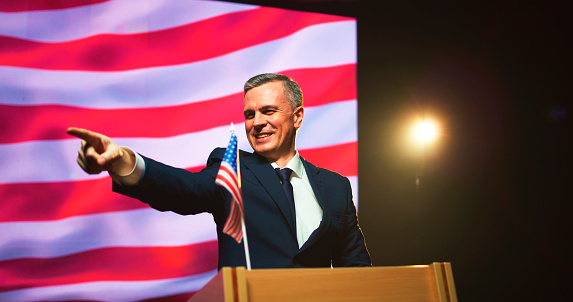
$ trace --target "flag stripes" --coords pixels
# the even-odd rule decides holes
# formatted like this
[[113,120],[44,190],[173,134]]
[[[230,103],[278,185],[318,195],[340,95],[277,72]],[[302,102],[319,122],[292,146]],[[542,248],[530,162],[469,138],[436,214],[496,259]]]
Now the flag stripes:
[[355,197],[358,181],[357,170],[356,21],[351,18],[216,1],[171,0],[57,1],[0,1],[0,172],[0,301],[185,301],[217,272],[217,242],[214,219],[208,214],[185,216],[154,210],[144,203],[110,192],[111,181],[106,174],[86,175],[75,163],[79,141],[64,133],[68,126],[83,127],[109,135],[119,144],[167,164],[196,172],[201,169],[213,148],[224,145],[228,138],[228,123],[236,123],[240,149],[251,151],[242,127],[242,86],[250,76],[266,72],[284,73],[297,81],[303,89],[305,106],[304,125],[298,133],[297,148],[301,155],[318,166],[330,169],[349,177]]
[[52,0],[48,1],[44,0],[36,0],[16,1],[4,0],[0,2],[0,11],[7,12],[36,11],[34,10],[50,10],[65,9],[79,6],[83,6],[93,4],[100,2],[110,1],[108,0]]
[[[86,5],[73,7],[66,9],[54,9],[5,13],[0,8],[0,19],[7,21],[0,24],[0,35],[36,41],[55,43],[81,39],[87,37],[103,34],[130,34],[161,30],[180,26],[235,12],[257,9],[257,6],[229,3],[192,1],[186,0],[153,1],[145,0],[137,1],[127,0],[114,0],[109,2],[97,3],[93,1],[93,5]],[[12,3],[16,1],[2,0],[0,6],[7,2]],[[54,22],[54,20],[66,20],[66,22]],[[76,25],[70,28],[70,24]],[[25,1],[17,1],[21,3]]]
[[[224,124],[229,121],[239,124],[243,122],[242,105],[242,91],[228,96],[194,103],[150,108],[124,108],[112,109],[75,107],[67,105],[38,105],[32,106],[0,105],[0,143],[13,143],[21,141],[59,139],[69,138],[65,131],[70,124],[77,125],[89,129],[97,127],[99,131],[111,136],[122,137],[134,136],[157,137],[163,137],[209,129]],[[329,68],[280,71],[296,79],[303,90],[305,98],[305,108],[309,108],[341,101],[356,99],[356,86],[351,77],[355,76],[355,64],[348,64]],[[24,118],[39,126],[22,128],[20,121]],[[118,122],[111,125],[102,125],[100,120],[113,120]],[[316,78],[320,78],[323,85],[312,85]],[[206,116],[204,112],[220,112],[215,116]],[[181,123],[182,120],[193,120],[195,123]],[[218,110],[218,108],[229,108],[229,110]],[[158,126],[149,127],[150,122]]]
[[[216,234],[212,232],[215,225],[211,216],[205,213],[198,214],[192,219],[166,213],[160,213],[148,207],[143,209],[86,215],[51,221],[30,221],[2,223],[0,229],[5,235],[0,240],[3,247],[0,254],[0,260],[7,260],[21,258],[41,258],[58,257],[94,249],[99,249],[111,246],[116,247],[168,246],[187,245],[214,240],[216,239]],[[189,234],[185,232],[174,232],[167,235],[163,233],[165,229],[180,230],[195,230]],[[138,229],[125,228],[138,223],[140,224]],[[44,248],[40,249],[35,244],[40,244]]]
[[[186,246],[164,247],[118,247],[97,249],[64,256],[45,259],[41,258],[23,258],[3,261],[2,265],[3,269],[0,273],[0,277],[3,281],[0,292],[15,290],[35,286],[46,286],[97,281],[102,280],[127,281],[139,281],[143,280],[173,278],[180,277],[208,272],[217,266],[217,241],[210,241]],[[182,259],[177,261],[171,261],[171,259]]]
[[178,299],[173,301],[185,301],[209,281],[216,274],[217,270],[215,269],[206,273],[177,278],[147,280],[143,281],[100,281],[80,283],[74,283],[54,286],[36,287],[0,293],[0,300],[4,302],[39,301],[139,301],[145,301],[152,297],[157,297],[158,301],[162,301],[165,295],[177,294]]
[[[12,201],[0,210],[0,222],[7,221],[28,221],[57,220],[80,215],[148,208],[145,203],[111,192],[109,179],[106,177],[97,179],[78,181],[56,182],[30,183],[0,184],[0,196]],[[357,175],[357,142],[352,142],[321,148],[299,150],[301,156],[321,167],[346,175]],[[205,167],[201,166],[186,168],[192,172],[196,172]],[[85,194],[85,192],[97,192],[97,194]],[[79,204],[77,200],[83,200]]]
[[242,200],[240,188],[235,184],[239,182],[235,173],[229,165],[225,163],[222,163],[220,169],[221,172],[217,175],[217,184],[221,185],[230,192],[234,199],[238,200]]
[[[282,38],[312,25],[340,21],[347,21],[349,18],[318,14],[309,15],[306,13],[280,10],[262,7],[258,9],[232,13],[183,26],[158,31],[127,35],[104,34],[67,42],[49,44],[10,37],[0,37],[0,65],[60,70],[118,71],[196,62],[219,56],[256,45]],[[271,31],[259,26],[262,19],[284,24]],[[213,40],[211,28],[227,28],[226,33]]]
[[[49,181],[73,181],[105,177],[105,174],[92,176],[85,174],[74,160],[69,161],[77,156],[78,141],[71,139],[61,140],[41,140],[10,144],[0,144],[0,164],[7,169],[14,172],[10,174],[0,174],[0,183],[44,182]],[[120,145],[129,146],[141,153],[161,161],[166,161],[170,164],[177,167],[194,167],[204,165],[207,157],[215,146],[225,147],[218,139],[228,133],[228,125],[220,127],[163,138],[118,138],[114,140]],[[356,110],[356,101],[332,103],[318,107],[312,107],[305,111],[304,128],[299,131],[297,137],[297,148],[301,150],[311,148],[316,148],[357,141],[357,126],[355,118]],[[239,131],[237,135],[239,140],[239,148],[245,150],[251,150],[244,131]],[[26,166],[11,159],[16,155],[26,158]],[[188,156],[180,156],[181,147],[188,151]],[[93,131],[99,131],[101,127],[96,127]],[[243,128],[242,124],[236,128]],[[149,128],[154,125],[145,125]]]
[[[80,6],[62,10],[60,9],[4,13],[0,10],[0,19],[7,20],[0,25],[0,35],[34,41],[56,43],[82,39],[88,37],[106,34],[135,34],[161,30],[185,25],[230,13],[255,9],[259,7],[239,4],[210,2],[202,3],[197,1],[181,0],[157,1],[143,0],[135,2],[131,0],[115,0],[107,2],[85,6]],[[66,22],[54,22],[54,20],[66,20]],[[70,24],[77,25],[70,28]]]
[[248,250],[247,235],[243,233],[244,219],[243,200],[242,196],[240,176],[240,163],[237,138],[234,132],[232,124],[231,125],[231,138],[227,147],[216,177],[215,183],[223,187],[231,194],[232,198],[230,205],[230,210],[223,228],[224,233],[234,238],[239,244],[245,237],[245,254],[247,266],[247,269],[251,270],[250,263],[250,255]]
[[[356,28],[354,22],[347,21],[323,24],[304,29],[288,37],[237,51],[232,53],[199,62],[159,68],[139,69],[116,72],[59,71],[9,67],[0,67],[0,88],[3,92],[0,104],[34,105],[41,104],[56,104],[105,109],[133,107],[152,107],[177,105],[213,99],[241,92],[245,81],[237,78],[249,78],[254,74],[259,74],[269,70],[278,71],[293,70],[305,68],[323,68],[356,63],[355,41],[340,40],[341,36],[353,34]],[[222,71],[235,73],[237,77],[223,76]],[[269,53],[280,53],[281,60],[274,59]],[[331,52],[337,49],[337,55],[324,55]],[[170,87],[169,91],[164,90],[166,86]],[[315,82],[309,86],[316,86]]]

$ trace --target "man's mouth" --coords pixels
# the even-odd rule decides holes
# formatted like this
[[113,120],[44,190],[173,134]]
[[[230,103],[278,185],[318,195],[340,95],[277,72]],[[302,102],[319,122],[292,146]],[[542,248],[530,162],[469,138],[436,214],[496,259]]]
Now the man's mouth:
[[268,133],[263,133],[255,134],[255,139],[260,143],[267,141],[272,134],[273,136],[273,133],[270,133],[266,132]]
[[274,133],[259,133],[261,134],[256,134],[255,137],[257,139],[263,139],[272,135]]

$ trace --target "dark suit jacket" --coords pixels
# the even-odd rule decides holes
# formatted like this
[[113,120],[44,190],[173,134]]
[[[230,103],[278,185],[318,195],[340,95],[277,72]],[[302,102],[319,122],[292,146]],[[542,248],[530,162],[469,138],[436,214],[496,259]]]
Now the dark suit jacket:
[[[366,248],[363,235],[358,225],[355,207],[352,200],[351,188],[348,179],[336,173],[317,167],[302,159],[305,168],[316,197],[323,210],[323,217],[319,227],[315,230],[305,244],[299,249],[295,233],[295,228],[287,199],[276,173],[268,161],[259,155],[241,151],[240,156],[242,188],[246,228],[248,236],[252,268],[326,267],[335,266],[371,266],[371,260]],[[224,188],[215,184],[215,180],[225,149],[217,148],[210,155],[206,168],[196,173],[168,166],[144,157],[146,169],[141,181],[137,186],[120,186],[114,183],[113,191],[141,200],[159,211],[172,211],[184,215],[205,212],[212,213],[217,226],[219,245],[219,268],[226,266],[245,266],[244,247],[222,231],[230,208],[231,196]]]

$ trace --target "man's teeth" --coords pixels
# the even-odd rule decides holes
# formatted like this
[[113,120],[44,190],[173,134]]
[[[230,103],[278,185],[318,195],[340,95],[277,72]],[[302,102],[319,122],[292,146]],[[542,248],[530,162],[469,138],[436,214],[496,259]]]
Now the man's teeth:
[[259,138],[262,138],[267,137],[271,135],[270,133],[265,133],[267,134],[260,134],[255,137]]

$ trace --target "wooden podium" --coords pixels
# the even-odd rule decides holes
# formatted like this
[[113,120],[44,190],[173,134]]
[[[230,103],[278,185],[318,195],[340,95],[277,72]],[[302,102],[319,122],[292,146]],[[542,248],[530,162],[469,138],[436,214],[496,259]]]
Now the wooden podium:
[[296,302],[311,301],[428,301],[458,302],[450,263],[434,263],[429,265],[386,267],[331,268],[269,269],[256,269],[248,271],[243,267],[234,268],[224,267],[217,275],[189,300],[189,302],[202,301],[243,302],[292,301]]

